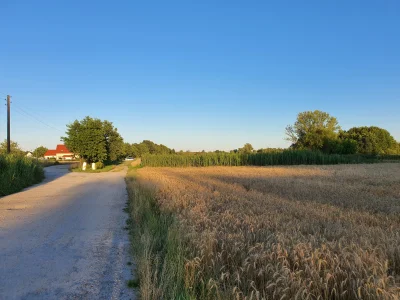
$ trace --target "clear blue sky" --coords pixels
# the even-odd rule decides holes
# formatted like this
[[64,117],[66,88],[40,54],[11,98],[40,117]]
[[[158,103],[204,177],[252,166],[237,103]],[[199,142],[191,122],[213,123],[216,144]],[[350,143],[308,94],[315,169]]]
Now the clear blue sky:
[[[179,150],[197,150],[234,149],[249,141],[255,147],[283,147],[289,145],[284,139],[284,127],[293,122],[300,111],[320,109],[337,117],[344,130],[353,126],[374,125],[388,129],[396,139],[400,139],[400,1],[136,1],[20,1],[2,0],[0,4],[1,19],[0,34],[0,96],[13,95],[12,136],[24,149],[32,149],[41,144],[53,149],[63,134],[66,124],[87,115],[113,121],[127,142],[139,142],[146,138]],[[5,106],[0,105],[0,140],[5,138]],[[37,121],[33,116],[52,126],[51,128]]]

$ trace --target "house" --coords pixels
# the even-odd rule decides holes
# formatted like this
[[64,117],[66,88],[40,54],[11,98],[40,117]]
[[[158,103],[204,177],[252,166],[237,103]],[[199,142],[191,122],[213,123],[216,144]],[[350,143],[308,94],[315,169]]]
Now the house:
[[75,158],[75,154],[68,150],[66,146],[62,144],[58,144],[55,150],[49,150],[44,154],[44,158],[47,159],[66,160],[72,160]]
[[25,153],[25,156],[28,157],[33,157],[33,156],[32,152],[29,151]]

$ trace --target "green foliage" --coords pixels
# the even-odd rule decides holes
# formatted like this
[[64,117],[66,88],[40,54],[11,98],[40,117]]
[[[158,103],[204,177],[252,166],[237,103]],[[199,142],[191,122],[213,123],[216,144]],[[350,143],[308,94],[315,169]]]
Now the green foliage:
[[[11,152],[10,154],[22,156],[24,155],[24,153],[21,149],[18,143],[13,141],[10,141],[10,148]],[[1,143],[0,144],[0,154],[7,154],[7,141],[6,139]]]
[[254,148],[253,147],[250,143],[246,143],[243,147],[238,149],[238,153],[244,154],[248,154],[253,152]]
[[287,139],[292,142],[292,148],[300,150],[303,149],[316,151],[316,149],[328,154],[353,154],[357,153],[362,154],[400,154],[400,150],[396,142],[387,130],[375,126],[367,127],[354,127],[347,131],[341,131],[336,119],[327,113],[316,110],[317,111],[307,111],[299,114],[294,125],[287,126],[286,131]]
[[393,147],[387,150],[387,154],[394,155],[400,155],[400,143],[396,143]]
[[104,163],[102,162],[96,162],[95,165],[96,169],[103,169],[104,167]]
[[80,121],[76,120],[72,123],[67,125],[67,136],[62,138],[66,146],[73,152],[78,154],[89,163],[96,162],[102,162],[107,160],[112,161],[116,161],[124,156],[124,144],[122,138],[115,127],[109,121],[105,121],[87,116],[87,117]]
[[149,140],[144,140],[140,143],[135,143],[133,144],[125,143],[124,147],[125,151],[125,156],[140,157],[145,154],[170,154],[175,153],[175,150],[171,149],[164,145],[160,144],[156,144],[153,142]]
[[349,139],[342,139],[341,141],[341,145],[340,152],[336,152],[338,153],[343,154],[356,154],[357,152],[358,146],[356,141]]
[[327,140],[334,140],[337,138],[340,127],[336,118],[329,115],[328,113],[317,110],[313,111],[307,111],[298,114],[297,119],[294,125],[290,125],[286,127],[286,135],[288,136],[287,140],[292,141],[292,148],[298,149],[319,150],[323,148],[324,144]]
[[280,148],[261,148],[257,150],[257,153],[280,153],[284,151],[286,149]]
[[49,148],[47,148],[43,146],[40,146],[36,148],[33,152],[33,156],[38,158],[43,157],[44,157],[44,155],[48,149]]
[[355,141],[348,139],[342,139],[337,138],[333,139],[327,139],[325,140],[323,145],[321,151],[327,154],[356,154],[357,152],[357,144]]
[[121,159],[125,156],[124,149],[124,144],[123,139],[111,122],[107,121],[103,121],[103,130],[106,142],[107,158],[108,161],[112,161],[113,162],[117,161]]
[[203,153],[188,155],[154,155],[148,154],[142,156],[141,166],[160,167],[195,167],[218,166],[243,166],[252,165],[256,166],[279,165],[315,165],[338,164],[360,163],[365,162],[372,162],[376,158],[356,155],[325,154],[319,151],[297,150],[286,150],[279,152],[242,154],[238,153]]
[[365,127],[354,127],[345,132],[341,133],[342,138],[350,139],[357,143],[358,153],[367,154],[390,154],[392,149],[396,147],[396,142],[387,130],[377,127],[373,126],[369,127],[363,126]]
[[44,172],[42,167],[32,159],[16,155],[0,155],[0,196],[3,196],[20,191],[24,188],[36,183],[39,183],[44,177]]

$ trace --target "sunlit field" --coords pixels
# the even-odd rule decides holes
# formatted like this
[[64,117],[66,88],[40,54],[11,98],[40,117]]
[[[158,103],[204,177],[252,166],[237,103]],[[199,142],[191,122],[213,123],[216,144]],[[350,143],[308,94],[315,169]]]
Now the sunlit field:
[[[146,219],[136,233],[147,250],[138,260],[141,296],[145,299],[155,298],[228,299],[397,299],[400,295],[400,164],[393,163],[366,165],[306,166],[284,167],[219,167],[197,168],[143,168],[132,172],[127,181],[132,201],[132,218],[137,222]],[[147,214],[155,207],[145,203],[154,199],[154,205],[161,208],[156,214],[164,223],[156,225]]]

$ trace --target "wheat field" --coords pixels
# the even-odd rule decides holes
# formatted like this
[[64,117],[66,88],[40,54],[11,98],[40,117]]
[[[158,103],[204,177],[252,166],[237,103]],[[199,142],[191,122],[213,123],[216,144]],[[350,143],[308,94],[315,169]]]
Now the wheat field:
[[142,168],[137,171],[137,183],[143,190],[152,191],[162,213],[173,215],[182,245],[180,249],[184,256],[181,264],[185,291],[193,299],[400,299],[400,164],[393,163],[366,165],[306,166],[284,167],[219,167],[197,168]]

